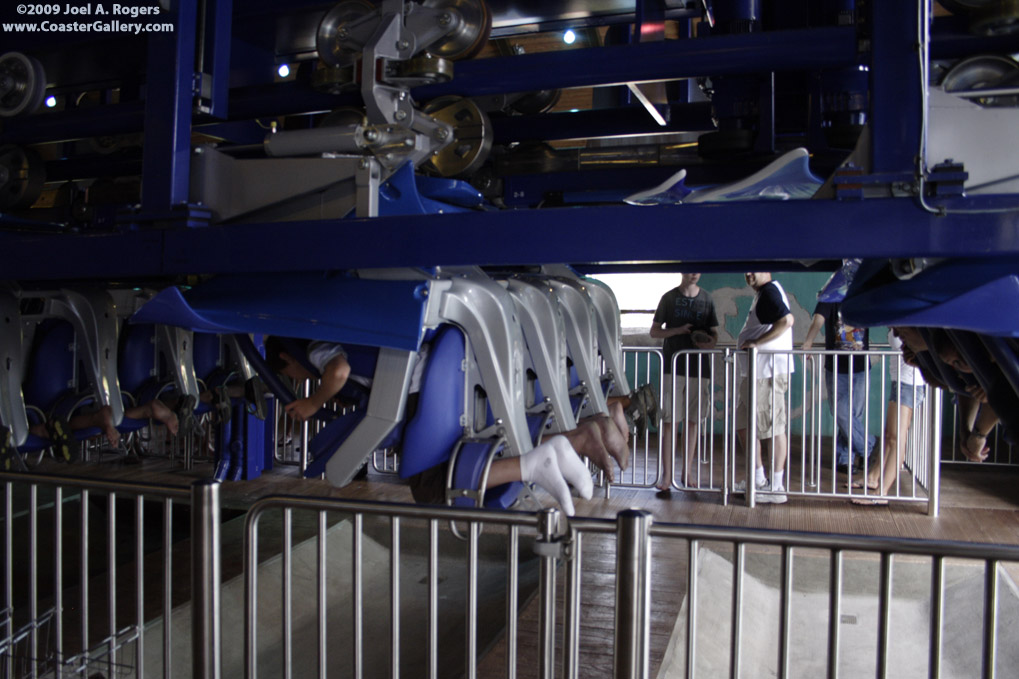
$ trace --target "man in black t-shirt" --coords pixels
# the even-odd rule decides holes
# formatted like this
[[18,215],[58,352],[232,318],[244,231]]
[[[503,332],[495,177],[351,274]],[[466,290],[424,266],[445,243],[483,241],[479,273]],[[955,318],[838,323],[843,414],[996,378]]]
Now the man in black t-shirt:
[[[690,486],[689,463],[699,437],[700,421],[706,418],[712,407],[710,354],[676,353],[712,349],[717,342],[717,317],[711,294],[697,286],[701,273],[684,273],[681,284],[663,295],[657,308],[649,333],[652,338],[664,339],[663,358],[666,383],[662,385],[663,405],[663,444],[661,453],[663,472],[656,485],[659,491],[669,491],[673,480],[672,461],[675,436],[674,420],[691,422],[692,426],[685,426],[684,467],[681,484]],[[675,359],[676,393],[673,399],[672,379],[674,355]]]
[[[869,456],[873,449],[876,438],[868,433],[864,423],[869,359],[867,355],[825,355],[825,380],[829,405],[836,420],[837,431],[836,442],[836,463],[840,468],[855,463],[857,467],[862,467],[864,456]],[[810,349],[821,325],[825,327],[825,349],[849,352],[861,352],[869,350],[869,329],[853,327],[844,321],[841,314],[841,305],[837,303],[818,302],[802,346],[804,350]],[[850,442],[847,432],[852,432]]]

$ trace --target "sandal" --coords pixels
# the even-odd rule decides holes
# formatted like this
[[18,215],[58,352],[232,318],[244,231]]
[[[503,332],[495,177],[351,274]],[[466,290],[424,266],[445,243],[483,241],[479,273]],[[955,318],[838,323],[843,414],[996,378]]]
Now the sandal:
[[5,427],[0,427],[0,459],[2,463],[4,471],[28,471],[21,454],[14,443],[12,431]]
[[178,434],[187,434],[195,432],[201,432],[201,428],[195,416],[195,409],[197,405],[197,400],[194,395],[189,394],[182,396],[175,409],[175,413],[178,419]]
[[863,481],[856,480],[852,481],[848,481],[843,484],[846,489],[857,489],[862,490],[865,488],[869,491],[877,492],[880,489],[876,486],[865,485]]
[[229,393],[228,387],[224,385],[214,388],[214,406],[217,413],[219,423],[229,422],[232,416],[232,402]]
[[58,456],[67,462],[73,462],[73,450],[72,446],[75,442],[69,423],[65,420],[60,418],[53,418],[47,422],[46,427],[49,440]]
[[660,414],[658,404],[658,399],[651,384],[645,384],[639,389],[641,398],[648,417],[651,422],[658,422]]

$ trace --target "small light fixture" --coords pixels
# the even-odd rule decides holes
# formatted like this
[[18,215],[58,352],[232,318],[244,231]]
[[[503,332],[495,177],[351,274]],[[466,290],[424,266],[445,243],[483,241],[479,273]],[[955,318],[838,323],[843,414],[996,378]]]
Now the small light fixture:
[[53,108],[57,105],[57,100],[55,96],[51,95],[45,99],[45,105],[49,108]]
[[289,65],[284,63],[278,67],[278,73],[280,78],[287,78],[290,74],[290,70]]
[[563,34],[563,39],[564,43],[569,44],[573,44],[577,38],[576,33],[571,29],[567,29]]

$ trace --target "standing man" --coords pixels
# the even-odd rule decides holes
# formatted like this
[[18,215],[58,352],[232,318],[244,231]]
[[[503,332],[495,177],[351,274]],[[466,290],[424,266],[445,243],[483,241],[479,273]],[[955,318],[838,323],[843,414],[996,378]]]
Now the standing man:
[[[758,497],[758,501],[764,503],[784,503],[787,499],[783,482],[788,443],[786,433],[788,422],[786,395],[793,366],[790,354],[761,353],[758,357],[756,374],[750,377],[747,354],[739,354],[741,382],[738,393],[737,418],[737,434],[744,450],[750,454],[747,441],[748,389],[752,383],[756,393],[756,440],[752,443],[755,460],[755,489],[772,492]],[[746,280],[756,293],[744,325],[738,337],[737,346],[741,351],[755,348],[765,351],[791,351],[793,347],[793,330],[794,320],[785,291],[778,282],[772,280],[771,273],[745,273]],[[772,477],[769,485],[763,462],[761,446],[770,444],[772,461]],[[744,483],[736,485],[735,490],[746,489]]]
[[[868,382],[868,356],[851,355],[825,355],[825,382],[829,406],[836,420],[836,462],[837,468],[848,473],[851,465],[854,470],[863,470],[864,458],[870,456],[876,441],[874,435],[869,435],[864,424],[864,415]],[[869,347],[869,329],[855,327],[844,322],[841,312],[841,304],[818,302],[814,311],[812,321],[801,348],[809,351],[821,326],[825,327],[825,349],[855,352],[867,351]]]
[[664,339],[663,352],[664,369],[666,384],[662,385],[663,403],[663,443],[661,454],[663,471],[655,487],[662,493],[669,493],[673,479],[673,451],[676,434],[674,426],[674,409],[679,421],[684,421],[684,461],[681,482],[684,486],[690,484],[689,463],[691,455],[695,455],[701,420],[705,420],[712,407],[712,397],[710,385],[711,355],[681,355],[676,359],[675,374],[678,378],[675,399],[672,392],[673,357],[677,352],[702,349],[712,349],[717,343],[717,318],[711,294],[697,286],[701,273],[683,273],[681,285],[664,294],[658,305],[649,333],[652,338]]

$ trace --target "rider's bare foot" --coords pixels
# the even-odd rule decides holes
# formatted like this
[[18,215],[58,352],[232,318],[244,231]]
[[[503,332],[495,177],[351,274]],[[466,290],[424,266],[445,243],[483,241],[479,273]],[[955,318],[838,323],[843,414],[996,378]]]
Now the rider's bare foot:
[[107,440],[111,447],[118,448],[120,443],[120,434],[114,425],[113,420],[112,410],[111,406],[103,406],[97,413],[99,420],[99,425]]
[[159,400],[154,400],[152,403],[152,414],[153,418],[164,424],[171,435],[176,435],[179,428],[179,421],[177,415],[168,407]]

